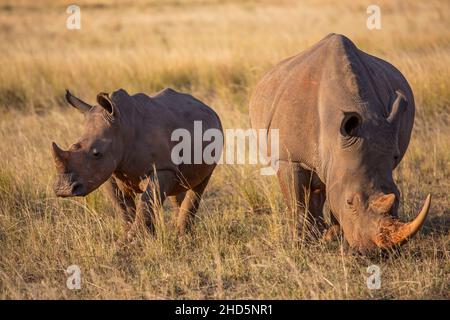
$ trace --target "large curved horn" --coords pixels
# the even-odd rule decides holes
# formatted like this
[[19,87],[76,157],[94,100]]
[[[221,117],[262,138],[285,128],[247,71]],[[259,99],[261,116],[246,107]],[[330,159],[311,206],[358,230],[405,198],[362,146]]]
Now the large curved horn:
[[77,109],[84,113],[85,112],[89,111],[92,107],[92,106],[78,98],[74,96],[66,89],[66,94],[65,96],[68,103]]
[[417,216],[413,221],[406,223],[390,219],[390,221],[385,221],[381,223],[380,232],[375,239],[375,243],[380,247],[384,248],[388,248],[397,245],[401,245],[405,243],[417,233],[421,228],[428,214],[431,202],[431,196],[429,193],[421,210]]
[[68,155],[67,151],[65,151],[59,148],[55,142],[52,142],[52,153],[55,164],[56,167],[58,171],[64,171],[65,169],[65,161],[67,160],[68,156]]

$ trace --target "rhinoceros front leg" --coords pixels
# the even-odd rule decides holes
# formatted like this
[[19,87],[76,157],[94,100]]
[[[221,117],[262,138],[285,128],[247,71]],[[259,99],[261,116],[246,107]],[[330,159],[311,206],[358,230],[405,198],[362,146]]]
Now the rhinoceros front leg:
[[135,198],[134,192],[125,190],[119,186],[115,178],[111,177],[104,185],[104,189],[107,195],[112,201],[116,210],[118,210],[124,223],[125,229],[128,229],[132,224],[135,218],[136,207],[134,198]]
[[152,174],[144,191],[141,195],[137,205],[136,218],[133,227],[133,232],[142,227],[146,228],[150,233],[155,234],[155,220],[157,211],[163,204],[167,194],[172,190],[176,183],[176,176],[174,172],[167,170],[162,171],[157,171],[156,175]]
[[279,161],[278,177],[281,189],[290,210],[294,211],[297,216],[298,214],[300,231],[303,234],[316,237],[322,234],[325,227],[323,215],[323,208],[325,201],[325,186],[315,173],[302,167],[299,163],[286,161]]
[[345,243],[347,242],[346,241],[343,236],[343,231],[338,221],[332,212],[330,212],[330,219],[331,225],[324,233],[324,237],[323,235],[324,240],[328,241],[329,242],[334,241],[341,240]]

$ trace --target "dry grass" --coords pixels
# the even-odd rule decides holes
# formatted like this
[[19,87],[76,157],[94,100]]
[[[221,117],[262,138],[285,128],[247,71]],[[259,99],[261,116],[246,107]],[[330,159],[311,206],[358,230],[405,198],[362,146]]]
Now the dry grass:
[[[377,1],[382,10],[382,31],[370,31],[365,28],[366,8],[372,1],[311,1],[298,2],[288,1],[233,1],[225,4],[220,1],[158,1],[138,3],[78,1],[82,11],[82,29],[76,32],[65,29],[66,1],[0,1],[0,236],[0,298],[267,298],[306,299],[393,298],[450,298],[449,212],[450,138],[450,24],[445,15],[450,9],[447,1]],[[433,194],[432,212],[423,232],[398,252],[388,257],[342,256],[338,244],[301,244],[293,231],[294,224],[284,205],[275,177],[259,177],[257,168],[249,166],[219,167],[207,189],[194,233],[182,239],[176,238],[170,211],[166,207],[165,222],[159,225],[157,238],[141,237],[134,246],[126,248],[116,245],[121,233],[120,222],[101,193],[95,192],[84,199],[56,200],[51,190],[53,170],[50,154],[50,141],[55,140],[66,146],[78,135],[81,117],[62,102],[65,87],[90,101],[97,92],[125,88],[130,92],[154,92],[167,86],[191,92],[214,107],[223,119],[224,127],[248,127],[247,109],[248,95],[265,70],[283,58],[298,52],[319,40],[329,32],[345,33],[364,50],[389,60],[404,73],[414,90],[417,104],[417,117],[411,145],[396,174],[403,199],[402,218],[414,216],[428,191]],[[82,268],[82,291],[67,290],[64,270],[74,263]],[[366,284],[366,268],[372,264],[378,264],[383,272],[381,290],[368,290]]]

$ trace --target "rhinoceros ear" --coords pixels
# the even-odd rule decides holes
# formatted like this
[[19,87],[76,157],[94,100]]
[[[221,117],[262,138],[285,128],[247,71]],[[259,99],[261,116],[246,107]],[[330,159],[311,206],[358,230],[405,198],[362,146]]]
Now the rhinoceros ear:
[[98,104],[102,107],[107,111],[109,115],[113,116],[113,117],[118,115],[118,111],[117,108],[107,93],[99,93],[97,96],[97,100]]
[[83,113],[89,111],[92,107],[92,106],[78,98],[74,96],[66,89],[66,96],[65,94],[66,99],[69,104],[77,109]]

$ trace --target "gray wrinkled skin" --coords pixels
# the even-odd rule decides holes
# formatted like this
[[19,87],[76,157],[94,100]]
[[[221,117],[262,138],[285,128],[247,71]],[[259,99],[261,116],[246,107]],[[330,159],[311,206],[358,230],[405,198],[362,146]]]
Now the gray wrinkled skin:
[[[170,140],[173,130],[182,128],[188,130],[193,138],[194,120],[202,121],[203,132],[211,128],[222,130],[221,123],[216,113],[210,108],[190,95],[179,93],[171,89],[165,89],[153,97],[141,93],[130,96],[125,90],[121,89],[109,95],[101,92],[97,97],[98,106],[91,106],[67,92],[66,97],[69,103],[85,114],[85,129],[78,140],[66,152],[53,143],[53,155],[58,175],[54,184],[55,194],[62,197],[85,196],[105,183],[105,188],[122,214],[127,227],[144,223],[153,232],[153,211],[157,202],[162,203],[167,196],[179,212],[178,227],[181,233],[188,227],[198,207],[201,197],[216,164],[185,164],[175,165],[171,159],[172,147],[179,142]],[[159,193],[159,198],[154,197],[155,186]],[[140,195],[136,209],[135,196]]]
[[[332,220],[334,225],[328,232],[341,229],[349,245],[360,251],[368,251],[378,247],[386,248],[404,241],[407,227],[396,219],[400,194],[392,178],[392,172],[401,160],[407,149],[414,121],[415,107],[412,90],[403,76],[394,66],[385,61],[361,51],[346,36],[330,34],[312,47],[299,54],[281,62],[263,76],[256,88],[250,102],[250,116],[253,129],[280,129],[280,167],[278,174],[281,187],[289,205],[299,206],[304,213],[305,197],[310,197],[307,205],[309,210],[308,227],[324,233],[323,206],[327,200],[333,215]],[[311,187],[310,195],[304,190]]]

